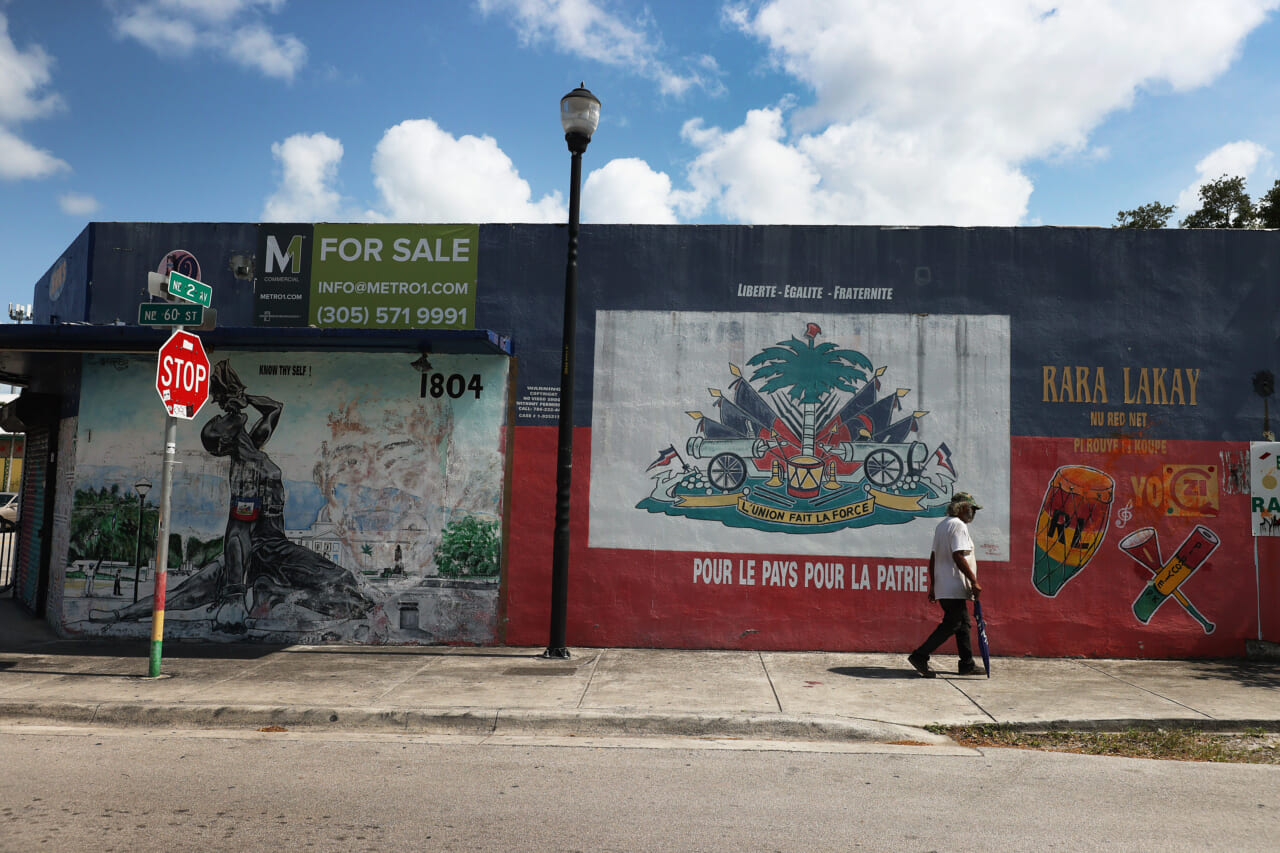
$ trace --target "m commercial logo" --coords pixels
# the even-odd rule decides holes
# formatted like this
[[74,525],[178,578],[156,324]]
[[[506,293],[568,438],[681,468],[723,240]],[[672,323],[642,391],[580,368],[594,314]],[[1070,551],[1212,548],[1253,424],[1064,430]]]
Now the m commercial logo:
[[313,226],[306,224],[276,224],[260,226],[257,243],[258,273],[255,277],[254,306],[255,325],[276,326],[303,326],[307,324],[311,271],[310,247],[313,243]]
[[300,234],[294,234],[285,251],[281,251],[277,235],[270,234],[266,236],[265,269],[266,274],[287,271],[294,275],[300,275],[303,253],[303,242],[304,236]]

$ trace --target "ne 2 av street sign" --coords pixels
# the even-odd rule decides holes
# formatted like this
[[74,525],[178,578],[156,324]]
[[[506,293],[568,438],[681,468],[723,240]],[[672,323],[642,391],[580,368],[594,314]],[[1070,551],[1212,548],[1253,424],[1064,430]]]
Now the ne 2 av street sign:
[[195,303],[207,308],[211,306],[212,288],[208,285],[196,279],[184,275],[175,271],[170,271],[167,290],[169,294],[192,303]]

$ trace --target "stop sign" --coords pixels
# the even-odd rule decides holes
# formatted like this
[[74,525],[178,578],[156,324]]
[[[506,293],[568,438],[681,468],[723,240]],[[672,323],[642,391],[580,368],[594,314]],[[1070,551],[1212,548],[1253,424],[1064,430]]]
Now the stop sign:
[[161,347],[158,354],[156,388],[170,416],[189,420],[195,417],[208,398],[210,370],[207,356],[198,336],[178,329]]

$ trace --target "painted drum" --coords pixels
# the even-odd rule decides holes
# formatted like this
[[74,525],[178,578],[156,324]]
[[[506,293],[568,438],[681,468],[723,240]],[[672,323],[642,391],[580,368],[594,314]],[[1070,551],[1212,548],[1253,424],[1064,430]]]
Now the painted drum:
[[1156,611],[1208,558],[1220,543],[1218,536],[1208,528],[1201,525],[1195,528],[1175,554],[1150,581],[1133,604],[1133,613],[1143,624],[1147,624]]
[[1033,575],[1033,583],[1038,591],[1049,597],[1056,596],[1065,584],[1088,564],[1105,537],[1114,491],[1114,482],[1109,475],[1088,466],[1063,466],[1056,471],[1046,492],[1037,521]]
[[823,462],[816,458],[808,456],[798,455],[787,460],[788,494],[794,497],[807,498],[815,497],[820,493],[823,468]]

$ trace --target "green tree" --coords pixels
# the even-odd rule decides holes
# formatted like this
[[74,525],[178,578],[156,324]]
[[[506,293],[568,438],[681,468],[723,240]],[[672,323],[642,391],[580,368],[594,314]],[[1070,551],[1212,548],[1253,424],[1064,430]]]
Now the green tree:
[[1280,179],[1277,179],[1271,188],[1259,201],[1256,209],[1258,217],[1258,226],[1262,228],[1280,229]]
[[1158,229],[1166,227],[1168,221],[1176,208],[1172,205],[1166,205],[1157,201],[1129,210],[1121,211],[1117,214],[1115,228],[1144,229]]
[[1257,227],[1258,218],[1251,200],[1245,189],[1245,179],[1239,176],[1231,177],[1225,175],[1203,184],[1198,191],[1202,206],[1180,222],[1183,228],[1205,228],[1236,229]]
[[450,521],[443,532],[440,545],[435,551],[435,562],[440,575],[446,577],[496,577],[499,573],[499,545],[496,521],[482,521],[473,516],[467,516],[461,519]]
[[70,527],[69,560],[93,559],[100,563],[107,560],[132,561],[136,544],[136,503],[126,496],[121,496],[119,484],[109,488],[77,490],[73,500],[73,508]]
[[769,393],[787,390],[790,397],[799,405],[803,417],[801,441],[803,454],[813,457],[816,443],[818,408],[835,389],[856,392],[859,382],[864,382],[872,365],[869,359],[860,352],[839,348],[831,342],[816,344],[816,336],[822,333],[817,324],[809,323],[805,333],[805,342],[794,337],[765,349],[751,358],[747,363],[758,368],[751,379],[766,379],[759,391]]
[[[1280,180],[1276,180],[1270,189],[1254,204],[1246,190],[1244,177],[1224,175],[1203,185],[1199,189],[1200,207],[1180,222],[1182,228],[1252,229],[1257,228],[1280,229]],[[1115,228],[1156,229],[1165,227],[1175,208],[1157,201],[1117,213]]]

